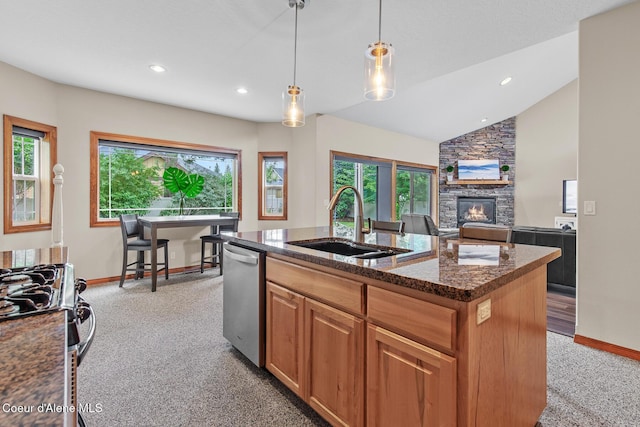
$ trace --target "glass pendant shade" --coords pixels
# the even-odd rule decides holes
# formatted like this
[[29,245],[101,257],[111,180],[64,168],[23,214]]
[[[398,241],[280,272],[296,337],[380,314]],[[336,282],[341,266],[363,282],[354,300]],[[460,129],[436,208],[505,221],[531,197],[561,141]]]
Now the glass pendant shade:
[[385,42],[379,41],[369,45],[365,53],[365,84],[364,93],[365,99],[375,101],[386,100],[392,98],[395,94],[394,53],[393,47]]
[[289,85],[287,91],[283,92],[283,108],[282,125],[289,127],[300,127],[305,125],[305,118],[304,107],[305,95],[303,90],[299,87],[295,85]]

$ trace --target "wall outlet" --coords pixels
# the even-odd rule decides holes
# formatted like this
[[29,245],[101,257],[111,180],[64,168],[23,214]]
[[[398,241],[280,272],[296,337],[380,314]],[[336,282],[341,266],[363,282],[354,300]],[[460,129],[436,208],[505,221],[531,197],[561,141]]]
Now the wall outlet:
[[175,251],[171,251],[170,254],[170,259],[174,260],[175,258]]
[[478,304],[477,309],[477,323],[478,325],[489,319],[491,316],[491,299],[488,299]]

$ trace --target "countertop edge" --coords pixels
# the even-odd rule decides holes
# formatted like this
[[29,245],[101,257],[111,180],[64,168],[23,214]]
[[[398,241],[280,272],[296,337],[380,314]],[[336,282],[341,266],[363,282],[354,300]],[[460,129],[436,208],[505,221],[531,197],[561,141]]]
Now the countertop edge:
[[290,249],[253,241],[223,233],[222,238],[227,241],[235,243],[248,248],[266,252],[276,253],[280,255],[334,269],[347,273],[359,275],[369,279],[382,281],[392,284],[425,292],[461,302],[468,302],[478,299],[524,275],[540,267],[545,265],[561,256],[561,250],[557,248],[547,248],[555,250],[495,279],[488,281],[474,289],[462,289],[450,286],[445,283],[434,282],[426,279],[419,279],[402,276],[388,271],[375,269],[360,265],[347,263],[300,252]]

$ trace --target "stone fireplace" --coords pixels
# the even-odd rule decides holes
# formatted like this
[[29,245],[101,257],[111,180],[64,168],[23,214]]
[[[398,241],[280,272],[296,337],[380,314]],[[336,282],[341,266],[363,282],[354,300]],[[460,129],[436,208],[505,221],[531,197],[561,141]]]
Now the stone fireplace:
[[[459,213],[459,198],[485,198],[493,200],[491,206],[483,205],[482,210],[473,214],[481,216],[476,221],[514,226],[514,207],[515,185],[517,174],[515,158],[515,116],[450,140],[440,143],[439,176],[439,220],[438,227],[442,229],[450,229],[459,228],[460,224],[471,220],[467,219],[461,220]],[[446,181],[446,167],[451,164],[456,170],[460,159],[468,160],[487,159],[498,159],[500,165],[510,165],[509,181],[480,180],[474,181],[460,181],[455,169],[453,182]],[[482,217],[483,214],[488,217],[485,221]]]
[[457,226],[459,227],[468,222],[475,222],[496,224],[496,199],[492,197],[457,197]]

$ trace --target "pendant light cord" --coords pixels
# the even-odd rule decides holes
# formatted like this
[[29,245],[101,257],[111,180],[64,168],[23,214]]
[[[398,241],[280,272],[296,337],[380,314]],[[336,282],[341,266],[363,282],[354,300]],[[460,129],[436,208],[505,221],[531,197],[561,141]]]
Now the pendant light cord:
[[381,42],[381,16],[382,16],[381,12],[382,4],[382,0],[379,0],[379,36],[378,41]]
[[294,87],[296,84],[296,75],[297,53],[297,30],[298,24],[297,26],[298,16],[298,5],[296,0],[295,11],[295,21],[294,42],[294,64],[293,83]]

